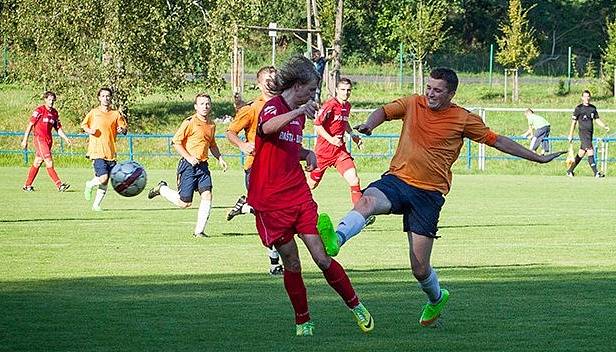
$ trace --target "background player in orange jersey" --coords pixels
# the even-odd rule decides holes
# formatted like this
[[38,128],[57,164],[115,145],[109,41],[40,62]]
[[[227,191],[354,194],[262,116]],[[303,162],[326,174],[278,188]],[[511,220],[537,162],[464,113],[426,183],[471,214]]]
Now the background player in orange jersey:
[[71,186],[61,181],[54,168],[51,150],[53,143],[52,129],[55,129],[60,137],[70,146],[71,142],[63,131],[58,112],[54,107],[56,99],[56,94],[51,91],[47,91],[43,95],[44,104],[36,108],[31,116],[27,125],[21,145],[22,149],[27,149],[30,132],[34,130],[33,142],[35,149],[35,158],[32,165],[29,170],[25,183],[22,190],[28,192],[35,190],[32,185],[35,179],[41,165],[45,162],[47,172],[57,188],[61,192],[65,191]]
[[149,191],[148,198],[151,199],[159,195],[181,208],[189,208],[192,204],[194,191],[200,192],[201,197],[196,224],[193,233],[193,237],[207,237],[204,231],[210,214],[212,201],[212,181],[208,161],[209,151],[216,158],[223,171],[227,171],[227,165],[220,152],[215,139],[215,125],[211,118],[211,97],[206,94],[197,94],[194,101],[195,114],[184,120],[172,140],[173,146],[181,157],[177,168],[178,192],[167,186],[167,181],[160,181],[158,185]]
[[398,146],[387,173],[367,187],[352,211],[345,216],[335,231],[328,215],[322,214],[319,218],[318,227],[327,251],[332,256],[337,254],[341,245],[360,232],[369,216],[381,214],[403,214],[403,231],[407,232],[412,273],[428,297],[428,302],[424,307],[419,321],[422,326],[430,326],[436,322],[449,298],[449,291],[441,289],[436,273],[431,267],[430,260],[434,240],[437,238],[437,225],[441,209],[445,200],[444,196],[449,192],[452,177],[451,166],[457,159],[465,138],[489,145],[505,153],[540,163],[546,163],[566,152],[560,152],[547,155],[539,155],[506,137],[498,135],[485,126],[480,117],[451,102],[457,90],[458,80],[455,71],[445,68],[437,68],[431,72],[427,83],[425,95],[404,97],[386,105],[370,114],[366,122],[355,127],[360,132],[368,135],[383,122],[402,118],[403,124]]
[[87,201],[91,200],[92,192],[96,187],[96,195],[92,206],[92,210],[97,211],[102,211],[101,204],[106,194],[111,169],[116,165],[116,141],[118,132],[125,135],[127,132],[127,122],[118,110],[112,110],[112,98],[113,94],[110,88],[100,88],[97,95],[100,105],[89,112],[84,119],[81,124],[82,129],[89,134],[89,142],[86,156],[92,161],[95,175],[92,179],[86,182],[84,190],[84,196]]

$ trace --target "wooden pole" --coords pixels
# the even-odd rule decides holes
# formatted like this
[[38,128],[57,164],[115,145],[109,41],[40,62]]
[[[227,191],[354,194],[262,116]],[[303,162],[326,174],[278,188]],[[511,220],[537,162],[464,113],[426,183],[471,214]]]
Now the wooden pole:
[[[312,18],[311,4],[311,0],[306,0],[306,11],[307,29],[310,30],[312,29],[312,23],[311,16]],[[312,48],[312,34],[311,32],[307,32],[307,57],[311,58]]]
[[316,2],[316,0],[311,0],[312,5],[312,9],[314,18],[315,28],[317,30],[316,34],[317,48],[325,55],[326,55],[324,46],[321,34],[320,32],[321,28],[320,24],[318,8]]
[[335,20],[334,46],[331,60],[333,64],[333,68],[329,74],[329,84],[328,88],[330,96],[334,96],[334,90],[337,83],[340,77],[341,61],[341,44],[343,23],[343,12],[344,0],[338,0],[337,5],[337,10]]

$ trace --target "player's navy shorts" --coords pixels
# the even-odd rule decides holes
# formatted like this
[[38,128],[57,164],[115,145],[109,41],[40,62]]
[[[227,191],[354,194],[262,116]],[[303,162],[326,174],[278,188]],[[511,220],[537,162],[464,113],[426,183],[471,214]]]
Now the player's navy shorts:
[[368,188],[373,187],[379,189],[388,199],[391,203],[391,214],[403,214],[403,230],[406,232],[411,232],[428,237],[435,238],[439,238],[436,234],[438,230],[437,226],[441,209],[445,201],[441,192],[424,190],[410,185],[393,175],[389,174],[384,174],[381,179],[371,183]]
[[212,188],[212,181],[207,161],[200,162],[194,166],[183,158],[179,162],[177,169],[177,174],[178,192],[182,201],[186,203],[192,203],[194,192],[197,191],[201,193],[205,191],[210,191]]
[[105,175],[109,175],[112,169],[117,163],[115,160],[111,161],[103,159],[93,159],[92,161],[94,170],[95,172],[95,176],[99,177]]
[[280,210],[268,211],[259,211],[255,209],[255,218],[257,230],[263,245],[267,247],[278,246],[287,243],[292,240],[295,234],[312,235],[318,236],[318,232],[316,227],[318,215],[317,211],[318,207],[316,203],[312,200],[296,205],[289,206]]

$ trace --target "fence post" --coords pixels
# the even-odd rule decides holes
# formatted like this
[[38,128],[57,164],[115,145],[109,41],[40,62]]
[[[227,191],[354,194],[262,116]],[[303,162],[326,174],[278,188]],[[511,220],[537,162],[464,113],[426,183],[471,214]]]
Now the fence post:
[[472,161],[471,146],[471,140],[467,138],[467,151],[466,155],[467,161],[467,170],[470,170],[472,165]]
[[489,72],[489,88],[491,91],[492,87],[493,71],[493,69],[494,45],[492,44],[490,45]]
[[404,61],[403,57],[404,47],[403,43],[400,43],[399,54],[399,90],[402,90],[403,80],[403,61]]
[[571,66],[571,62],[572,52],[571,47],[568,47],[568,69],[567,88],[567,92],[570,93],[571,81],[571,71],[572,67]]
[[131,135],[128,136],[129,155],[129,160],[132,161],[134,160],[133,147],[133,136]]

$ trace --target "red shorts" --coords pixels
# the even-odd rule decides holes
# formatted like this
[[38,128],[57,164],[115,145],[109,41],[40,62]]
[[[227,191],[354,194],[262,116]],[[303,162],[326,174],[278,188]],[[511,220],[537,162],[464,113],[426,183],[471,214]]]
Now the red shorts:
[[356,168],[353,159],[349,153],[345,151],[343,151],[332,157],[323,158],[323,157],[317,155],[317,168],[310,173],[310,178],[317,183],[320,182],[327,168],[335,166],[340,175],[343,175],[347,170]]
[[33,138],[33,142],[35,150],[35,155],[44,159],[50,159],[51,157],[51,149],[53,142],[53,140],[49,140],[36,137]]
[[255,210],[256,226],[260,237],[263,244],[268,247],[284,244],[292,240],[295,234],[314,235],[319,235],[316,227],[318,215],[316,202],[311,201],[279,210],[262,212]]

